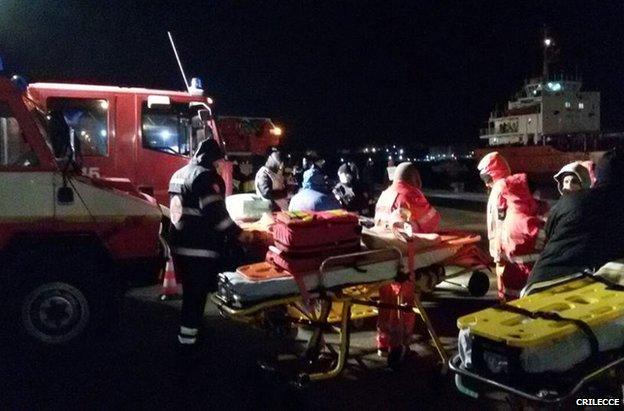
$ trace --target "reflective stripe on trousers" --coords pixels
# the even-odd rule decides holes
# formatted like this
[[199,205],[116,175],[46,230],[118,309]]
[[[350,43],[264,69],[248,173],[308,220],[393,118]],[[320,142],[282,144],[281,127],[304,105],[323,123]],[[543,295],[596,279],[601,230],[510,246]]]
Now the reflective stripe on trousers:
[[539,253],[533,253],[535,254],[530,254],[518,256],[510,257],[509,260],[513,263],[518,263],[523,264],[536,262],[540,255]]
[[175,247],[170,251],[174,254],[191,257],[218,258],[221,256],[217,252],[210,250],[196,248],[180,247]]
[[197,339],[198,329],[196,328],[192,328],[181,326],[179,331],[178,338],[179,343],[185,345],[191,345],[196,343]]

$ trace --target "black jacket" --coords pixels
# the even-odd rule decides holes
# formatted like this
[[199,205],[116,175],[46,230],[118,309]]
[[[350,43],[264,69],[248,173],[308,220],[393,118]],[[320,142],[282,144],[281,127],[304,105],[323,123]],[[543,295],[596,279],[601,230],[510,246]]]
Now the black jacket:
[[357,183],[350,185],[342,183],[337,183],[333,189],[333,193],[340,203],[342,207],[348,211],[356,212],[364,216],[369,216],[370,212],[369,213],[368,197],[362,187]]
[[624,155],[614,150],[606,153],[598,165],[596,186],[589,190],[563,195],[553,208],[545,228],[547,240],[546,245],[534,267],[528,281],[528,285],[554,279],[558,277],[573,274],[588,269],[596,269],[608,262],[624,257]]
[[209,139],[200,144],[196,154],[189,164],[175,172],[170,181],[169,190],[171,202],[170,210],[172,224],[169,241],[172,253],[189,257],[202,257],[215,259],[221,257],[227,242],[236,238],[240,234],[240,229],[230,218],[224,203],[225,186],[223,180],[211,164],[220,157],[220,152],[212,147]]

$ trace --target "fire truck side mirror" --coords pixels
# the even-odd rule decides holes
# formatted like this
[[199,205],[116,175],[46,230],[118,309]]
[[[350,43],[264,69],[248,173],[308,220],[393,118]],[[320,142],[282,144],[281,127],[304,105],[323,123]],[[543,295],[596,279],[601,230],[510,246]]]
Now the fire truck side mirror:
[[64,157],[67,153],[68,148],[70,148],[71,144],[70,130],[61,111],[57,110],[53,110],[48,115],[48,131],[56,159]]
[[213,118],[211,111],[207,109],[201,109],[199,110],[198,111],[198,115],[202,121],[202,122],[207,123],[207,122],[212,120]]
[[74,201],[74,193],[72,188],[67,186],[63,186],[58,189],[57,194],[57,200],[58,204],[63,205],[68,205],[73,203]]

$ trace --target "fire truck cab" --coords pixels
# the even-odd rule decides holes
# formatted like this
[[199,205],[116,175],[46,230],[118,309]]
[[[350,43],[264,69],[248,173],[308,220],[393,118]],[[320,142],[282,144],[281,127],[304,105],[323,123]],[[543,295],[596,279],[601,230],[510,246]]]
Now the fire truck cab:
[[168,180],[176,170],[187,164],[200,140],[212,137],[219,140],[210,107],[212,99],[203,96],[202,90],[187,92],[73,84],[45,83],[33,83],[28,86],[28,95],[45,111],[59,110],[63,113],[70,127],[77,131],[77,144],[78,160],[82,165],[84,174],[95,177],[120,177],[130,179],[140,191],[155,197],[160,204],[168,205]]
[[233,191],[238,192],[251,192],[255,191],[254,181],[257,170],[264,164],[269,148],[278,146],[283,133],[282,129],[276,126],[270,118],[229,116],[217,116],[216,124],[220,138],[227,150],[229,159],[234,162],[233,173]]
[[[128,180],[90,178],[77,172],[71,154],[79,135],[96,153],[107,154],[113,148],[108,142],[108,132],[115,136],[119,130],[106,127],[112,111],[119,108],[112,94],[96,101],[82,101],[75,111],[66,111],[66,102],[54,100],[54,109],[46,120],[27,97],[7,79],[0,78],[0,213],[0,302],[11,332],[5,333],[13,339],[17,334],[44,344],[63,344],[75,341],[95,330],[102,330],[115,311],[121,285],[156,280],[163,261],[158,232],[162,214],[155,200],[137,191]],[[93,114],[83,128],[68,126],[62,114],[79,116],[86,111]],[[102,138],[88,141],[87,136],[78,134],[82,130]]]

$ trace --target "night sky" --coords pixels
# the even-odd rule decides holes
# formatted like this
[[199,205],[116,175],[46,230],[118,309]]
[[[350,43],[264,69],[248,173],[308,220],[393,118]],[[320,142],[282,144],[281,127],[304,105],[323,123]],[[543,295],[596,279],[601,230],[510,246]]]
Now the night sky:
[[448,143],[477,143],[479,130],[496,104],[501,107],[527,78],[541,71],[541,27],[547,23],[561,49],[561,65],[572,75],[578,69],[588,88],[602,91],[602,123],[605,130],[624,131],[624,1],[491,1],[428,2],[416,0],[402,2],[330,1],[230,1],[124,2],[102,1],[0,0],[0,51],[7,74],[22,73],[32,81],[77,81],[104,84],[181,89],[183,85],[165,31],[172,30],[188,75],[203,77],[207,93],[216,100],[215,113],[225,115],[269,116],[285,128],[290,146],[334,147],[375,142],[419,143],[437,145]]

